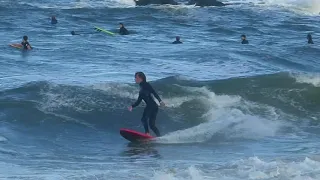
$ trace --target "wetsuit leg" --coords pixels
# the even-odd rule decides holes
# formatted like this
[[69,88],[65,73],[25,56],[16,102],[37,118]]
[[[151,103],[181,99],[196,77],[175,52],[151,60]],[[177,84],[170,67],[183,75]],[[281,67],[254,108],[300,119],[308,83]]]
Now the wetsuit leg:
[[149,112],[148,108],[145,108],[143,114],[141,121],[142,121],[145,131],[145,133],[149,133],[148,121],[149,117]]
[[152,130],[156,135],[158,138],[160,135],[160,133],[158,129],[155,125],[155,122],[158,111],[158,107],[154,107],[156,108],[152,108],[150,113],[149,122],[150,127]]

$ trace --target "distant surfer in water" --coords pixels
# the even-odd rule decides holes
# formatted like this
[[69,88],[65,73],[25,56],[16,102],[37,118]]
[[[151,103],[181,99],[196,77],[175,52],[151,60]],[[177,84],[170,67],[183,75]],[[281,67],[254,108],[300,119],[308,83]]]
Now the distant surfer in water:
[[312,38],[311,34],[308,34],[307,36],[308,42],[308,44],[314,44]]
[[145,133],[149,135],[149,126],[156,135],[157,137],[161,136],[159,131],[155,125],[155,122],[158,111],[158,105],[153,98],[152,95],[160,102],[160,105],[164,106],[165,104],[164,103],[159,96],[148,82],[146,82],[146,77],[144,73],[142,72],[138,72],[136,73],[135,74],[135,82],[139,84],[140,85],[140,89],[139,96],[137,100],[133,105],[128,108],[129,110],[130,111],[141,103],[142,99],[146,103],[146,107],[144,110],[143,115],[141,120],[143,124],[145,131]]
[[55,16],[52,16],[51,19],[51,24],[57,24],[58,22]]
[[129,31],[124,27],[123,23],[119,23],[120,25],[119,34],[122,35],[128,35],[129,33]]
[[181,40],[180,42],[180,37],[178,36],[176,36],[176,40],[173,42],[171,43],[174,44],[182,44]]
[[81,35],[75,32],[75,31],[71,31],[71,34],[74,35]]
[[245,44],[249,44],[248,40],[246,39],[246,35],[243,35],[241,36],[242,42],[240,43]]
[[22,47],[24,50],[28,50],[32,49],[32,48],[28,41],[28,36],[23,36],[23,41],[21,43]]

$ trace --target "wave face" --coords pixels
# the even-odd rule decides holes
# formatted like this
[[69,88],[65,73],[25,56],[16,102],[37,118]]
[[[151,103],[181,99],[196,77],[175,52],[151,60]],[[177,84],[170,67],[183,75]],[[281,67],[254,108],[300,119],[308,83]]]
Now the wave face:
[[[129,174],[135,174],[136,179],[194,179],[217,178],[221,179],[266,178],[277,178],[285,180],[293,177],[300,178],[317,177],[318,169],[311,168],[318,163],[317,156],[309,157],[302,161],[292,162],[292,154],[303,154],[309,152],[310,148],[318,152],[316,142],[319,135],[319,99],[319,86],[305,76],[280,73],[242,78],[235,78],[222,80],[202,81],[187,80],[176,77],[170,77],[152,82],[153,87],[157,89],[168,106],[161,109],[158,117],[157,124],[163,135],[152,144],[143,146],[130,145],[125,148],[118,147],[125,142],[119,135],[119,128],[125,127],[141,131],[142,127],[139,120],[144,106],[135,109],[131,114],[126,110],[127,106],[135,101],[137,93],[137,85],[121,83],[106,83],[87,86],[74,86],[52,83],[44,81],[29,83],[17,88],[1,91],[0,96],[1,117],[0,144],[4,145],[0,152],[0,157],[5,161],[0,165],[3,169],[3,177],[9,178],[11,173],[17,175],[17,170],[23,170],[19,177],[23,178],[46,178],[59,174],[66,179],[117,178],[124,178]],[[154,162],[166,153],[160,153],[161,148],[164,151],[177,151],[183,154],[163,161],[164,165],[159,167]],[[147,173],[139,173],[135,166],[128,164],[127,157],[130,162],[134,158],[136,163],[146,167],[152,165],[155,170]],[[262,157],[248,157],[237,161],[237,153],[230,155],[230,149],[250,155],[252,150]],[[191,152],[196,159],[208,159],[199,164],[181,163],[179,158],[187,159]],[[260,160],[278,152],[285,153],[283,161]],[[223,156],[215,158],[215,162],[209,162],[212,155],[212,149]],[[302,169],[304,175],[298,174],[292,169]],[[126,167],[126,171],[114,171],[122,167]],[[76,169],[80,167],[88,172],[80,172]],[[118,159],[117,151],[123,151]],[[8,160],[12,156],[22,158]],[[268,147],[267,142],[272,143],[272,148]],[[244,146],[251,147],[247,150],[243,150]],[[10,171],[5,167],[15,167]],[[95,167],[102,167],[108,171],[102,170]],[[198,151],[204,152],[200,155],[196,155]],[[226,156],[231,160],[224,162]],[[23,164],[20,159],[28,163],[28,165]],[[53,166],[59,166],[59,172]],[[304,141],[307,136],[309,141]],[[44,165],[45,169],[39,167]],[[262,152],[267,149],[267,153]]]
[[[269,135],[273,136],[281,125],[290,122],[298,124],[309,121],[318,122],[320,103],[319,99],[320,93],[320,87],[309,82],[303,82],[303,75],[292,75],[285,73],[278,74],[264,75],[242,78],[234,78],[223,80],[201,81],[186,80],[178,77],[170,77],[153,82],[155,88],[159,90],[168,106],[162,109],[158,121],[161,130],[165,133],[180,130],[184,130],[179,134],[192,135],[189,131],[193,132],[197,130],[199,134],[194,134],[195,137],[185,137],[201,141],[210,140],[215,133],[228,129],[233,131],[239,128],[252,128],[251,122],[258,126],[266,126],[261,129],[255,130],[247,135],[248,139],[255,133],[260,136]],[[88,86],[78,86],[62,85],[45,82],[35,82],[24,85],[19,88],[1,91],[1,110],[9,123],[31,123],[49,121],[46,126],[67,121],[76,125],[81,125],[93,128],[107,129],[112,133],[118,133],[118,128],[138,125],[143,108],[141,107],[132,113],[127,112],[127,106],[134,102],[138,93],[138,88],[132,84],[116,83],[99,84]]]

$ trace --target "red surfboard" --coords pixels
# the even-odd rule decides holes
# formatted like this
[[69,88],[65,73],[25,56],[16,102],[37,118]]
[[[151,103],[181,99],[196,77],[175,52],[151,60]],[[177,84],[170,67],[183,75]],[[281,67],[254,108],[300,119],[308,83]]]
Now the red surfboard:
[[[23,49],[23,48],[22,44],[11,44],[8,46],[14,47],[12,48],[22,49]],[[32,49],[28,49],[26,50],[30,50]]]
[[10,44],[9,46],[20,49],[22,49],[22,45],[20,44]]
[[154,138],[153,136],[147,135],[143,133],[138,132],[133,130],[122,128],[120,130],[120,135],[126,139],[132,142],[137,142],[146,141],[150,140]]

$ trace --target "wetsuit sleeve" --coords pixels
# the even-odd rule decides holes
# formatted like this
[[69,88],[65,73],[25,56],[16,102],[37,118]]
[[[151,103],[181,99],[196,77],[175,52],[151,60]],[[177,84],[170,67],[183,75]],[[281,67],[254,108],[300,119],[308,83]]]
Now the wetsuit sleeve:
[[161,102],[162,101],[158,94],[156,92],[150,84],[148,84],[149,88],[148,86],[150,92],[154,95],[159,102]]
[[23,49],[28,49],[28,45],[32,50],[31,44],[30,46],[29,42],[21,42],[21,45],[25,48]]
[[32,49],[31,45],[30,45],[28,41],[26,44],[27,48],[29,45],[30,49]]
[[124,34],[124,29],[122,28],[120,28],[119,34],[122,35]]
[[133,105],[132,103],[132,108],[134,108],[140,104],[142,100],[142,95],[140,91],[139,96],[137,100]]

